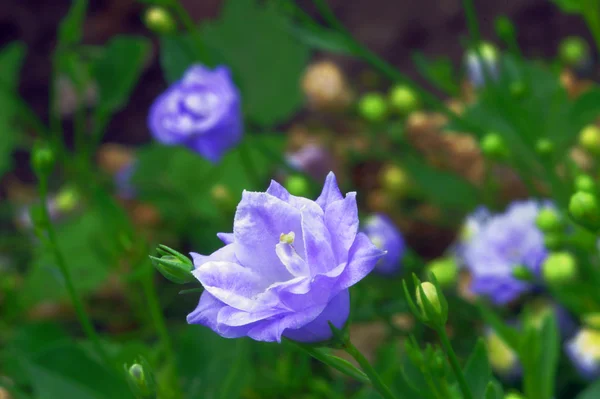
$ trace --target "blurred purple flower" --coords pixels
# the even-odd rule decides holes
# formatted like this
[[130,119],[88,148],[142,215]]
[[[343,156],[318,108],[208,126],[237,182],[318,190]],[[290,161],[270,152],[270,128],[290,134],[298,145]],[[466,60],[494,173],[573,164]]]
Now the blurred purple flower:
[[307,144],[299,150],[286,156],[287,161],[289,165],[298,170],[306,173],[315,179],[322,180],[333,168],[333,158],[327,150],[321,146],[314,144]]
[[405,243],[402,235],[395,225],[386,215],[380,214],[375,214],[367,219],[362,230],[376,247],[387,252],[385,256],[379,260],[375,268],[376,271],[386,274],[393,273],[399,270],[401,266],[401,259],[404,253],[405,247]]
[[120,169],[116,174],[114,178],[115,188],[116,186],[117,195],[125,199],[132,199],[136,196],[136,191],[134,186],[131,181],[133,175],[135,171],[136,162],[131,162]]
[[218,162],[224,153],[238,143],[241,139],[243,127],[239,92],[233,84],[228,67],[220,66],[213,70],[200,65],[195,65],[188,69],[181,80],[175,83],[164,93],[156,99],[150,110],[148,121],[150,129],[155,139],[164,144],[171,145],[184,145],[214,163]]
[[467,76],[472,85],[478,88],[485,85],[487,76],[497,81],[500,72],[499,65],[499,53],[495,46],[491,43],[483,42],[480,46],[478,51],[472,49],[467,52],[465,56],[465,64]]
[[247,336],[258,341],[281,341],[282,336],[301,342],[318,342],[332,338],[328,320],[340,329],[345,323],[349,313],[349,288],[368,274],[384,253],[375,247],[364,234],[358,232],[358,217],[355,193],[348,193],[344,199],[331,172],[327,177],[322,193],[316,201],[291,195],[279,184],[273,181],[266,193],[245,191],[237,208],[232,233],[217,234],[226,245],[209,256],[192,253],[195,266],[194,275],[205,288],[198,306],[187,318],[189,323],[205,325],[223,337],[232,338]]
[[589,328],[581,328],[574,337],[565,343],[565,350],[568,356],[583,378],[590,380],[600,377],[600,331]]
[[536,228],[535,220],[539,209],[543,206],[548,206],[532,201],[519,201],[511,204],[504,214],[489,216],[479,227],[479,231],[466,243],[461,254],[463,262],[472,275],[472,283],[471,290],[476,294],[485,295],[493,302],[497,304],[503,304],[513,300],[533,288],[533,284],[516,279],[513,275],[513,269],[517,266],[523,266],[527,268],[535,275],[539,275],[541,265],[547,255],[542,233]]

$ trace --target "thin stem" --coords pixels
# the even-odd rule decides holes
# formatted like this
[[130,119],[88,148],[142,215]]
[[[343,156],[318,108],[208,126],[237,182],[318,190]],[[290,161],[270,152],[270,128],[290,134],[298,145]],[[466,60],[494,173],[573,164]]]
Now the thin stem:
[[600,2],[597,0],[589,0],[584,2],[584,9],[582,14],[591,32],[598,50],[600,53]]
[[110,360],[101,343],[99,336],[85,310],[83,303],[76,291],[70,271],[67,266],[65,258],[58,245],[54,228],[51,221],[46,203],[47,199],[47,178],[42,177],[39,182],[39,190],[43,221],[47,236],[49,245],[52,250],[54,256],[65,283],[66,288],[70,297],[78,319],[86,335],[93,345],[99,357],[107,364],[111,364]]
[[344,343],[344,350],[357,361],[360,366],[365,373],[369,378],[373,386],[380,394],[383,398],[388,399],[395,399],[395,396],[383,381],[378,373],[374,368],[359,350],[348,340],[348,341]]
[[461,390],[465,399],[473,399],[471,392],[467,384],[463,373],[459,363],[456,355],[450,343],[449,339],[443,326],[436,329],[441,341],[443,347],[449,359],[452,368],[459,384]]
[[195,42],[196,46],[197,55],[201,61],[207,62],[208,52],[206,47],[199,32],[195,23],[192,19],[179,0],[172,0],[171,6],[176,14],[183,24],[186,30],[190,35]]
[[463,8],[464,8],[469,32],[473,45],[478,45],[480,41],[480,37],[479,26],[474,5],[473,0],[463,0]]

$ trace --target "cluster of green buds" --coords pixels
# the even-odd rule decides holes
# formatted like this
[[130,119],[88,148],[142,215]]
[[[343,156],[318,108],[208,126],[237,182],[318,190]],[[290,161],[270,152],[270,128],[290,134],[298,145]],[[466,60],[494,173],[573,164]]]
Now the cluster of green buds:
[[433,329],[438,330],[444,327],[448,319],[448,305],[439,283],[434,274],[430,274],[432,282],[421,282],[415,274],[413,274],[413,281],[416,288],[415,296],[416,298],[416,306],[409,292],[405,281],[403,281],[403,288],[410,308],[416,318]]
[[592,155],[600,155],[600,127],[594,124],[591,124],[586,126],[580,131],[578,139],[579,145],[582,148],[587,152]]
[[384,121],[391,113],[395,113],[401,116],[406,116],[414,111],[418,110],[421,106],[421,101],[419,97],[412,88],[406,85],[396,85],[391,88],[388,94],[387,101],[385,95],[375,92],[367,93],[360,98],[358,104],[358,112],[361,117],[367,121],[376,123]]
[[596,232],[600,230],[600,209],[597,196],[595,193],[584,191],[577,191],[571,196],[569,204],[569,212],[573,220],[578,224],[593,232]]
[[543,207],[538,213],[536,220],[536,225],[540,231],[544,234],[544,242],[547,249],[552,250],[557,250],[562,246],[564,239],[564,222],[557,210],[551,207]]
[[494,132],[490,132],[483,136],[480,141],[480,147],[483,154],[486,158],[496,161],[503,161],[507,159],[509,155],[509,151],[504,140],[500,134]]
[[560,44],[559,49],[559,58],[566,66],[573,67],[583,66],[590,58],[590,49],[588,43],[583,38],[575,36],[566,37]]
[[163,276],[172,282],[178,284],[185,284],[195,280],[195,278],[191,272],[194,268],[192,261],[184,255],[164,245],[159,245],[156,250],[159,255],[159,257],[150,256],[154,266]]
[[145,359],[140,357],[137,362],[129,366],[126,364],[124,365],[125,375],[131,391],[137,399],[152,399],[156,398],[156,384],[153,372],[149,364]]

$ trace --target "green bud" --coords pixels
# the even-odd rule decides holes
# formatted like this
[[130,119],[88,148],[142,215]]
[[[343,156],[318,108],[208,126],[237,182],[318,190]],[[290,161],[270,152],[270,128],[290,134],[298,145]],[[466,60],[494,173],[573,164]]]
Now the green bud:
[[427,266],[427,271],[434,274],[441,287],[448,287],[453,285],[456,283],[458,276],[458,267],[456,261],[454,257],[444,257],[431,261]]
[[69,187],[61,190],[55,198],[56,204],[57,209],[62,212],[68,212],[74,209],[77,205],[79,201],[79,194],[75,188]]
[[560,44],[559,49],[559,57],[563,63],[569,66],[577,66],[583,64],[589,57],[590,51],[588,43],[582,38],[574,36],[566,37]]
[[483,153],[487,158],[497,160],[506,159],[508,155],[508,150],[505,144],[503,138],[499,134],[493,133],[488,133],[481,139],[480,146]]
[[51,174],[55,162],[55,158],[54,153],[50,147],[50,146],[43,142],[38,142],[34,145],[31,157],[31,164],[32,168],[36,175],[40,179],[45,178]]
[[[420,287],[424,293],[427,300],[432,306],[436,313],[441,315],[442,311],[442,307],[440,301],[436,287],[432,283],[428,282],[424,282],[420,284]],[[416,293],[416,298],[417,304],[425,317],[428,318],[428,313],[425,306],[424,306],[421,294],[421,290],[417,286]]]
[[573,280],[577,274],[577,264],[575,259],[571,253],[567,252],[555,252],[548,255],[542,266],[542,273],[544,280],[550,284],[561,284]]
[[587,192],[579,191],[572,195],[569,205],[569,211],[574,221],[583,226],[593,231],[597,231],[600,227],[600,210],[596,196]]
[[560,231],[563,225],[560,217],[558,213],[553,208],[547,207],[543,207],[538,213],[535,221],[537,226],[541,231],[545,233],[552,232],[556,232]]
[[154,266],[163,276],[172,282],[178,284],[184,284],[195,280],[195,278],[191,272],[194,268],[192,261],[182,254],[168,247],[160,245],[157,251],[162,257],[156,257],[150,256]]
[[211,197],[217,207],[222,211],[227,213],[235,210],[237,204],[230,191],[228,187],[222,184],[216,184],[211,188],[210,193]]
[[501,16],[495,19],[495,30],[498,37],[505,41],[512,41],[516,34],[514,25],[508,17],[504,16]]
[[309,183],[305,177],[301,175],[290,175],[285,182],[285,188],[293,195],[299,196],[308,197],[310,193],[310,187]]
[[176,29],[176,25],[174,20],[170,13],[165,9],[158,6],[154,6],[149,8],[145,11],[144,18],[144,23],[148,29],[155,33],[160,34],[165,34],[174,32]]
[[504,399],[525,399],[525,397],[520,394],[516,392],[510,392],[504,396]]
[[394,195],[399,196],[405,194],[409,187],[410,182],[408,177],[405,171],[401,168],[395,165],[390,164],[385,166],[380,173],[380,179],[382,187],[386,192]]
[[513,349],[509,347],[495,331],[489,331],[485,337],[485,342],[490,364],[496,372],[502,375],[507,375],[511,373],[518,364],[518,359],[517,355]]
[[535,276],[533,274],[530,269],[525,266],[522,265],[518,265],[513,268],[512,272],[512,276],[517,279],[523,281],[533,281]]
[[156,398],[156,383],[151,369],[148,363],[145,359],[141,358],[138,363],[135,363],[128,368],[126,364],[124,367],[128,383],[132,392],[136,398],[147,399]]
[[391,107],[402,115],[406,115],[418,109],[420,105],[419,99],[414,91],[410,87],[403,85],[397,85],[392,88],[389,94],[389,102]]
[[547,139],[539,139],[536,143],[536,152],[540,155],[544,157],[546,157],[550,155],[554,152],[555,147],[553,142]]
[[583,316],[583,324],[584,324],[589,327],[596,330],[600,330],[600,313],[590,313]]
[[547,249],[553,251],[551,250],[556,250],[560,249],[563,245],[564,241],[564,235],[558,232],[550,232],[545,234],[544,235],[544,244],[546,248]]
[[360,116],[369,121],[374,122],[379,122],[383,121],[387,113],[387,106],[386,102],[384,98],[381,94],[377,93],[370,93],[363,96],[360,100],[358,106]]
[[581,131],[579,135],[579,145],[585,150],[591,154],[598,155],[600,154],[600,127],[591,124],[584,127]]
[[577,176],[575,180],[575,187],[576,191],[581,191],[591,193],[595,193],[597,188],[594,180],[591,176],[583,174],[578,176]]

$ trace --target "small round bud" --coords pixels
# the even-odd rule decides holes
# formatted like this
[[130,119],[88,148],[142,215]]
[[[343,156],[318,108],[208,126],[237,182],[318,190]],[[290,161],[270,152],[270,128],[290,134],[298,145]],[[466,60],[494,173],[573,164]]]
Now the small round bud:
[[564,64],[568,66],[578,66],[584,64],[589,57],[590,50],[588,43],[584,39],[574,36],[566,37],[560,44],[559,49],[559,57]]
[[591,176],[583,174],[578,176],[577,176],[575,180],[575,187],[576,191],[581,191],[591,193],[595,193],[597,188],[594,180]]
[[140,359],[140,363],[135,363],[128,368],[124,366],[126,373],[126,378],[132,392],[136,398],[146,399],[155,398],[156,396],[156,385],[153,374],[148,363],[144,359]]
[[48,144],[41,142],[37,142],[34,146],[31,156],[31,166],[38,178],[47,177],[52,171],[55,161],[55,157],[53,151]]
[[585,150],[589,153],[596,155],[600,154],[600,127],[593,125],[586,125],[581,131],[579,137],[579,145]]
[[513,375],[519,366],[518,357],[514,350],[507,345],[493,330],[489,330],[485,336],[485,342],[488,354],[489,361],[494,371],[501,375],[508,376]]
[[363,96],[360,100],[358,106],[360,116],[369,121],[374,122],[379,122],[383,121],[387,113],[387,106],[386,102],[384,98],[381,94],[377,93],[370,93]]
[[487,133],[481,140],[480,145],[483,155],[491,159],[498,160],[505,159],[508,155],[508,150],[501,136],[495,133]]
[[516,392],[510,392],[504,396],[504,399],[525,399],[525,397],[520,394]]
[[551,250],[551,251],[560,249],[563,246],[564,240],[563,234],[562,234],[558,232],[551,232],[544,234],[544,245],[546,249]]
[[454,257],[443,257],[445,258],[440,258],[433,261],[428,264],[427,267],[428,272],[433,273],[441,287],[448,287],[453,285],[456,283],[458,276],[458,267],[456,261]]
[[555,146],[554,148],[554,143],[547,139],[539,139],[536,143],[536,152],[543,157],[546,157],[550,155],[554,152]]
[[513,24],[508,17],[504,16],[499,16],[495,21],[495,29],[497,36],[501,38],[506,41],[508,41],[515,37],[515,28]]
[[580,191],[572,195],[569,204],[569,211],[574,221],[590,229],[595,231],[600,228],[600,210],[596,196],[587,192]]
[[307,197],[310,192],[310,187],[309,183],[305,177],[301,175],[290,175],[285,182],[285,188],[293,195]]
[[79,201],[79,194],[75,188],[69,187],[61,190],[55,198],[56,209],[60,212],[68,212],[73,210],[77,205]]
[[418,109],[420,105],[420,102],[416,94],[410,87],[403,85],[399,85],[392,88],[389,94],[389,101],[391,108],[403,115],[406,115]]
[[550,232],[556,232],[561,230],[562,226],[562,222],[560,217],[558,213],[554,209],[549,207],[545,207],[540,210],[537,215],[535,221],[537,226],[541,231],[545,233]]
[[513,267],[512,273],[513,277],[519,280],[524,281],[533,281],[534,277],[534,276],[530,269],[525,266],[521,265],[520,265]]
[[[436,313],[441,315],[442,309],[440,301],[436,287],[432,283],[428,282],[423,282],[420,286],[424,292],[425,296],[436,312]],[[416,300],[419,307],[423,315],[427,318],[427,311],[423,303],[421,295],[421,291],[418,287],[416,290]]]
[[159,34],[173,33],[176,29],[176,25],[174,20],[170,13],[165,9],[158,6],[154,6],[149,8],[145,11],[144,18],[144,22],[147,28],[153,32]]
[[575,259],[571,253],[567,252],[555,252],[548,255],[542,266],[542,273],[544,280],[550,284],[561,284],[573,280],[577,274],[577,264]]
[[380,173],[380,179],[381,185],[383,189],[386,193],[392,194],[396,196],[400,196],[406,193],[408,189],[409,185],[409,179],[405,171],[401,168],[395,165],[390,164],[385,166]]

